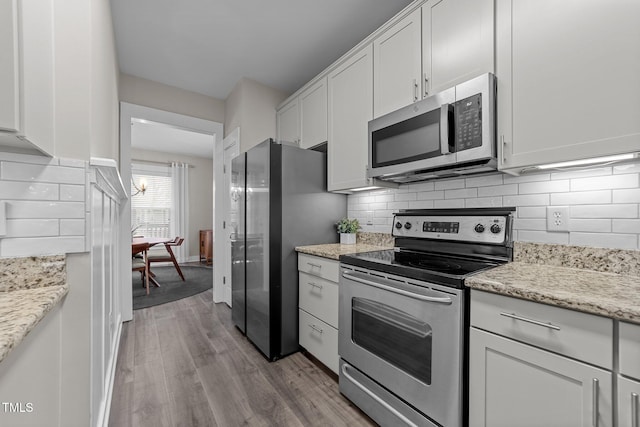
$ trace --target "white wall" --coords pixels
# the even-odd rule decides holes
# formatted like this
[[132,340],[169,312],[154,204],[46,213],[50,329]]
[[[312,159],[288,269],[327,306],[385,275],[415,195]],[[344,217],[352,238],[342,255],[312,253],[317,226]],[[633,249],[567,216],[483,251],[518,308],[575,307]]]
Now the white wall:
[[[499,173],[483,176],[444,180],[404,185],[397,189],[372,191],[348,196],[348,216],[359,218],[364,230],[391,233],[392,213],[400,209],[415,208],[445,208],[511,206],[518,207],[514,226],[514,241],[535,242],[626,249],[640,249],[640,163],[602,167],[578,171],[555,172],[527,175],[517,177]],[[570,232],[546,232],[546,210],[547,206],[570,206]],[[367,215],[373,215],[374,226],[365,226]]]
[[209,229],[213,229],[213,195],[211,189],[213,173],[213,160],[208,158],[194,157],[161,152],[135,149],[132,148],[131,153],[132,160],[143,160],[167,163],[171,161],[176,161],[185,162],[195,167],[189,169],[189,195],[190,207],[189,211],[188,254],[190,258],[199,258],[199,230]]

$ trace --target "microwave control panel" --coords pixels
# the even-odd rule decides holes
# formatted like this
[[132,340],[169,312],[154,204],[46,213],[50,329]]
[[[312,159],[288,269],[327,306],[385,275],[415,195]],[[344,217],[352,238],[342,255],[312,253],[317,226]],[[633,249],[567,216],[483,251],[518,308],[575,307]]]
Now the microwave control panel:
[[482,146],[482,95],[481,93],[472,96],[455,102],[454,112],[455,116],[455,125],[456,133],[455,138],[456,152]]

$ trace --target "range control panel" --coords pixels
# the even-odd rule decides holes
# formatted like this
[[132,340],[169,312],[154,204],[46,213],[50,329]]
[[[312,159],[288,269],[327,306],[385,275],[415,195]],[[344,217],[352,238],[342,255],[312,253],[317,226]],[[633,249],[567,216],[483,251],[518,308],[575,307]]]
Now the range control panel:
[[395,237],[405,237],[462,241],[484,243],[504,243],[506,236],[507,220],[506,216],[462,216],[453,218],[449,216],[428,216],[394,215],[392,235]]

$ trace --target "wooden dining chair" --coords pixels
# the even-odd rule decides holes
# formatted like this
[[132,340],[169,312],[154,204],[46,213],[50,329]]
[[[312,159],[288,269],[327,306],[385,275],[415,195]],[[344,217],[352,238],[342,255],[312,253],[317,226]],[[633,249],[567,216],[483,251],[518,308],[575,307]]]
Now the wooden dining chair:
[[[150,276],[148,258],[148,250],[150,246],[149,243],[132,243],[132,271],[140,271],[143,280],[146,288],[146,294],[149,295],[149,282]],[[142,259],[135,256],[139,254],[142,254]]]
[[155,253],[148,256],[148,263],[159,262],[172,262],[179,275],[184,282],[185,280],[184,276],[178,263],[172,250],[172,247],[176,247],[181,246],[185,239],[178,236],[172,241],[168,242],[164,244],[167,253]]

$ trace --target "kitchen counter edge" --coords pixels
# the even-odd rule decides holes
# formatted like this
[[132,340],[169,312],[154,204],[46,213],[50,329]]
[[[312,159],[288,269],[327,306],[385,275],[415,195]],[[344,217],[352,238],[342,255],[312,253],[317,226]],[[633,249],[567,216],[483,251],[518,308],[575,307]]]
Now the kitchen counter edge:
[[334,260],[339,260],[340,255],[345,255],[358,253],[378,251],[382,250],[393,249],[393,246],[383,246],[367,244],[361,244],[361,243],[345,245],[346,244],[333,243],[335,244],[325,244],[301,246],[296,247],[295,250],[300,253],[317,256]]

